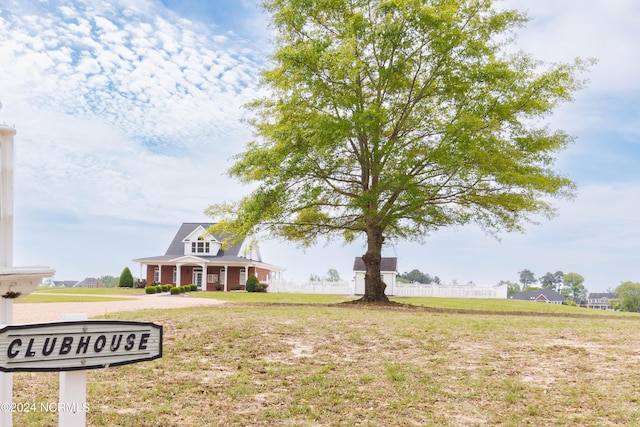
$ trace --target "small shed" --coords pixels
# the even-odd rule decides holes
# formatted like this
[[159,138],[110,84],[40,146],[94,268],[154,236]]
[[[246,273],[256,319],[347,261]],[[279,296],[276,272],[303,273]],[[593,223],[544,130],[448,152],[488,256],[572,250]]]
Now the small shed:
[[[396,278],[398,274],[397,263],[397,257],[383,257],[381,260],[381,278],[386,285],[385,292],[386,295],[395,295]],[[354,294],[359,295],[363,295],[365,292],[365,276],[366,268],[362,257],[356,257],[354,263],[353,269],[355,274],[355,289]]]

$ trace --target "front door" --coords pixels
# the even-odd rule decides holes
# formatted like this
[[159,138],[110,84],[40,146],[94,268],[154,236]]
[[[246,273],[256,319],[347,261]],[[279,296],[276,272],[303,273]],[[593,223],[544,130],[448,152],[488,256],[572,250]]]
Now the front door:
[[194,269],[193,272],[192,283],[196,284],[200,290],[201,289],[202,289],[203,269]]

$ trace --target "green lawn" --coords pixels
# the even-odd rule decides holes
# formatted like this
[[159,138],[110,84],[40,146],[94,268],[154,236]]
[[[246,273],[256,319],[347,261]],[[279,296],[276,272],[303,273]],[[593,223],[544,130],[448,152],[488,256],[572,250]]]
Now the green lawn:
[[471,298],[467,299],[457,298],[395,297],[390,300],[406,304],[436,308],[460,310],[495,311],[504,312],[523,312],[568,314],[618,316],[639,316],[638,314],[632,313],[623,313],[611,311],[605,311],[582,308],[556,304],[538,303],[529,301],[506,299],[475,299]]
[[[640,319],[636,316],[574,316],[570,313],[537,315],[437,312],[399,307],[363,309],[353,305],[292,305],[247,303],[243,298],[266,298],[257,302],[274,301],[275,296],[234,294],[235,303],[214,307],[117,313],[107,318],[153,321],[164,326],[163,359],[88,372],[88,426],[274,426],[618,426],[640,425],[640,372],[637,368],[640,348]],[[14,373],[14,396],[20,396],[20,402],[48,402],[57,400],[57,373]],[[14,427],[57,425],[56,414],[37,412],[14,414]],[[491,302],[473,301],[473,309],[485,310]],[[308,304],[317,301],[309,296],[300,296]],[[505,312],[503,305],[493,301],[498,310]],[[546,304],[531,303],[537,311]],[[467,309],[470,301],[458,300]],[[281,303],[287,295],[276,295]]]
[[277,304],[334,304],[353,300],[355,298],[341,295],[305,294],[279,293],[258,293],[236,292],[192,292],[188,295],[203,298],[211,298],[229,302],[240,303]]

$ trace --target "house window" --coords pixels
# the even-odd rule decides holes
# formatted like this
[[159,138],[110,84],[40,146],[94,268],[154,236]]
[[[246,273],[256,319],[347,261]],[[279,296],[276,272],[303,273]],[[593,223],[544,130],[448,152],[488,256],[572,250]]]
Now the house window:
[[243,267],[240,271],[240,285],[245,285],[246,283],[246,269],[244,268]]
[[154,274],[154,282],[159,283],[160,281],[160,267],[155,267]]
[[221,268],[220,271],[220,283],[223,284],[226,282],[226,273],[225,268]]
[[192,243],[191,245],[192,253],[209,253],[210,251],[210,242],[201,240],[199,237],[198,241]]

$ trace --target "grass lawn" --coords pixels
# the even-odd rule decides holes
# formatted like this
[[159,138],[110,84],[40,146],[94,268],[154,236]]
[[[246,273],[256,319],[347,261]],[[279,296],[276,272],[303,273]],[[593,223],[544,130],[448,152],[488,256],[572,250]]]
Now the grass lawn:
[[354,299],[353,297],[338,295],[306,294],[280,293],[258,293],[236,292],[192,292],[188,295],[203,298],[208,298],[221,300],[229,302],[240,303],[277,304],[334,304],[349,301]]
[[[343,306],[260,304],[241,303],[204,308],[119,313],[108,318],[153,321],[164,326],[164,358],[122,367],[88,371],[88,426],[357,426],[611,426],[640,425],[640,316],[606,316],[591,310],[584,316],[506,314],[437,312],[399,307],[388,309]],[[14,394],[22,402],[49,402],[57,400],[57,373],[14,373]],[[14,413],[14,426],[58,425],[55,413]]]

